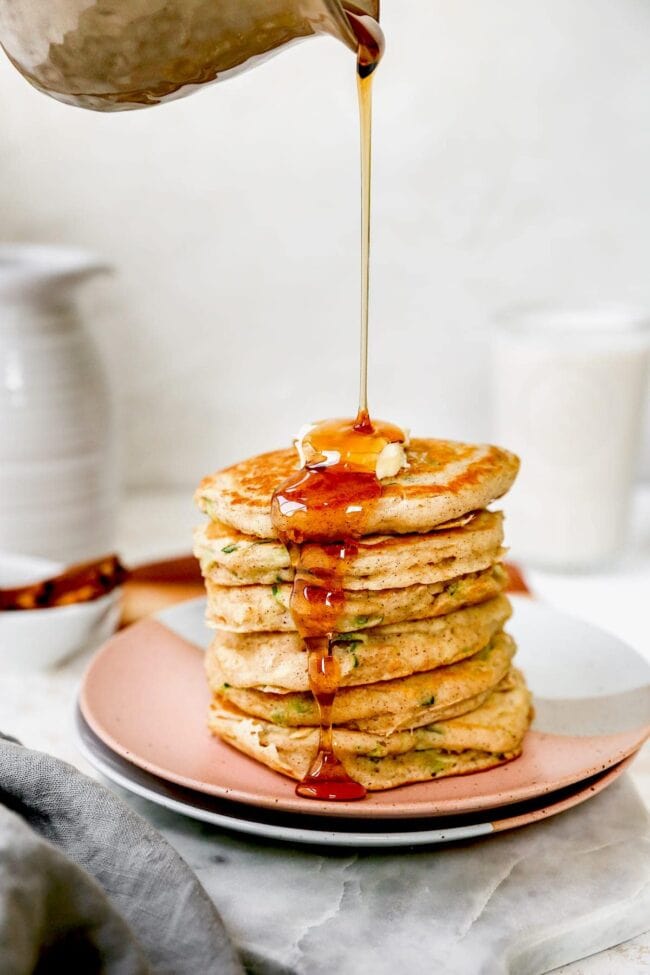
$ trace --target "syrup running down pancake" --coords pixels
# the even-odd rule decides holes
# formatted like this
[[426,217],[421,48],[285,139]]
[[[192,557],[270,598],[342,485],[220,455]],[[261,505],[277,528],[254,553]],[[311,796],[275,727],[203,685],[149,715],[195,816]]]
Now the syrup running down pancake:
[[287,609],[308,653],[308,674],[313,703],[316,707],[320,732],[316,757],[297,789],[299,795],[318,799],[349,800],[364,798],[366,788],[351,778],[334,751],[333,734],[334,710],[341,678],[340,661],[334,652],[335,640],[346,625],[346,596],[343,584],[350,563],[357,558],[360,538],[367,533],[367,507],[382,496],[382,485],[377,475],[377,465],[386,448],[397,447],[398,464],[402,464],[405,434],[393,425],[373,422],[362,408],[356,420],[325,421],[317,425],[308,433],[307,446],[311,449],[302,467],[276,488],[271,501],[272,524],[276,535],[289,551],[294,576]]

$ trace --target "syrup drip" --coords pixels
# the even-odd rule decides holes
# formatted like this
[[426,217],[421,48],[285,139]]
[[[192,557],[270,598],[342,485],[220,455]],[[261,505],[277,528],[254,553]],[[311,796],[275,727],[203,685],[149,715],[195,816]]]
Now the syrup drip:
[[366,794],[365,788],[350,777],[334,751],[332,729],[332,709],[340,679],[340,669],[338,661],[332,652],[331,642],[325,651],[309,649],[309,665],[310,685],[320,711],[320,735],[318,752],[306,776],[296,787],[296,792],[301,797],[335,801],[349,801],[363,799]]
[[375,472],[378,456],[388,443],[405,441],[403,431],[390,424],[370,421],[368,414],[361,411],[355,420],[329,420],[318,424],[302,441],[311,453],[305,466],[278,488],[272,500],[272,518],[278,534],[288,547],[295,572],[290,607],[294,622],[309,654],[308,666],[310,687],[319,708],[320,730],[318,753],[306,776],[296,789],[299,796],[324,800],[351,801],[365,797],[365,789],[349,777],[334,751],[332,727],[333,705],[340,681],[340,666],[334,653],[345,601],[343,581],[350,564],[359,551],[356,539],[362,536],[369,511],[383,491]]
[[310,687],[319,709],[320,723],[319,748],[309,771],[296,790],[299,796],[323,800],[349,801],[365,798],[366,788],[351,779],[334,751],[332,720],[334,703],[340,680],[340,665],[334,653],[344,605],[343,581],[350,562],[357,553],[356,539],[363,535],[368,513],[383,491],[376,474],[378,457],[388,443],[404,442],[404,433],[394,425],[371,421],[368,410],[367,383],[371,151],[371,92],[373,73],[383,53],[384,41],[380,27],[372,18],[347,13],[358,40],[357,75],[361,139],[361,327],[359,410],[356,419],[330,420],[319,423],[302,439],[306,457],[305,466],[278,488],[271,503],[274,528],[289,549],[295,573],[290,606],[293,620],[309,654],[308,665]]
[[309,655],[308,664],[310,687],[319,709],[320,727],[318,752],[306,776],[296,789],[297,794],[303,797],[324,800],[355,800],[365,798],[365,788],[351,779],[334,751],[332,723],[333,705],[340,682],[340,664],[334,653],[336,631],[344,600],[341,577],[347,563],[356,553],[356,545],[352,540],[341,544],[310,546],[308,558],[302,559],[302,546],[292,545],[292,559],[296,571],[291,602],[291,612],[305,643]]

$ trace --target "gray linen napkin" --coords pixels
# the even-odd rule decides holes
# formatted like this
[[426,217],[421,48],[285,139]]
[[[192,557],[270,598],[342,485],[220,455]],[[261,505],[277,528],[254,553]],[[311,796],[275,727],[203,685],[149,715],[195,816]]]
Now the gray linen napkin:
[[31,751],[0,734],[0,970],[3,975],[18,975],[75,972],[111,975],[240,975],[243,971],[215,907],[191,870],[159,833],[109,791],[64,762],[43,753]]

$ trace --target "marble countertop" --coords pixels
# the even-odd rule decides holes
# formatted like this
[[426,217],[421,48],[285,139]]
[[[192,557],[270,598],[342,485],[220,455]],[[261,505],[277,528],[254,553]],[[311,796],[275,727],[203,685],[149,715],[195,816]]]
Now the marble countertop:
[[[632,546],[616,571],[610,575],[565,577],[532,572],[526,575],[536,595],[616,633],[650,659],[650,636],[645,607],[650,589],[650,489],[638,496]],[[84,653],[50,673],[4,677],[0,685],[0,727],[29,746],[48,751],[93,774],[75,748],[72,730],[73,705],[80,677],[89,657]],[[227,883],[242,879],[244,868],[252,880],[254,864],[270,860],[282,879],[277,895],[289,897],[291,888],[299,882],[301,854],[221,835],[217,844],[210,829],[152,807],[144,801],[129,799],[142,813],[153,820],[195,868],[233,930],[238,923],[230,910],[232,895]],[[187,552],[196,515],[188,491],[131,493],[122,507],[118,549],[127,564]],[[650,933],[556,970],[564,975],[618,975],[622,973],[650,973]],[[646,745],[620,786],[631,790],[628,802],[641,802],[650,810],[650,747]],[[368,868],[368,859],[339,858],[336,866],[328,865],[327,882],[337,888],[336,905],[342,904],[347,889],[337,874],[351,868],[350,881],[354,887]],[[281,939],[276,938],[278,954],[270,967],[258,966],[257,972],[302,972],[300,964],[283,966]],[[503,848],[513,849],[522,839],[509,839]],[[505,836],[524,837],[526,830],[519,830]],[[324,858],[310,854],[321,866]],[[402,854],[410,861],[419,854]],[[433,858],[440,869],[444,860]],[[253,965],[259,953],[253,948]],[[306,930],[314,925],[306,918]],[[347,970],[339,968],[341,975],[349,975]],[[388,870],[385,855],[382,870]],[[274,940],[269,930],[268,945]],[[257,935],[263,937],[263,924]]]

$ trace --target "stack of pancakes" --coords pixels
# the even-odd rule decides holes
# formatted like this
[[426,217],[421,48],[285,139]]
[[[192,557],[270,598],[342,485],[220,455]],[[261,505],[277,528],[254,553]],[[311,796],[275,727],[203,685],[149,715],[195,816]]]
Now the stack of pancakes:
[[[490,768],[518,756],[531,715],[530,696],[521,673],[512,666],[515,642],[502,630],[512,611],[504,592],[507,580],[503,564],[503,517],[485,507],[508,490],[517,473],[518,459],[500,448],[431,440],[413,440],[407,450],[408,468],[382,483],[382,494],[366,522],[368,529],[345,568],[342,583],[344,600],[333,650],[340,662],[341,684],[333,706],[334,746],[349,775],[370,790]],[[206,581],[209,623],[217,632],[205,660],[212,699],[208,725],[213,733],[266,765],[298,780],[304,777],[318,748],[319,710],[309,690],[308,657],[290,613],[293,572],[288,550],[275,536],[270,514],[273,491],[297,468],[295,451],[283,450],[255,457],[204,479],[195,495],[199,506],[211,519],[195,533],[195,551]]]

